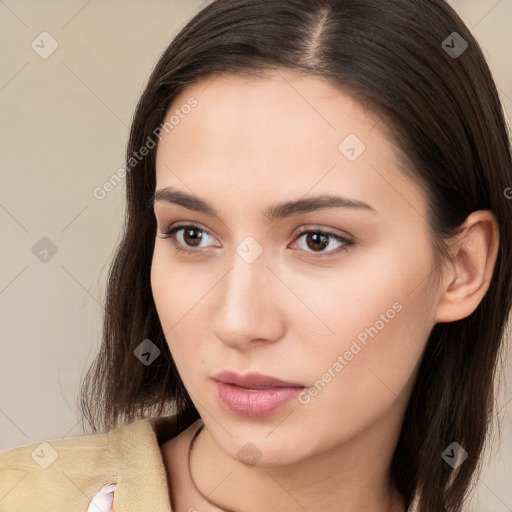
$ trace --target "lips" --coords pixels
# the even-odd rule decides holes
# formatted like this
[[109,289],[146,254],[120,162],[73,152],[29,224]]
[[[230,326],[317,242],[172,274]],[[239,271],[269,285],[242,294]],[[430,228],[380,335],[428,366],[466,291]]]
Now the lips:
[[255,373],[249,373],[244,375],[231,371],[227,370],[218,373],[212,377],[215,380],[226,384],[230,384],[249,389],[260,389],[284,387],[291,388],[291,387],[302,388],[305,386],[296,382],[290,382],[266,375]]
[[243,375],[230,371],[223,371],[212,377],[217,397],[226,410],[238,415],[250,417],[257,417],[269,415],[284,407],[300,394],[305,386],[299,383],[286,381],[269,376],[253,373]]

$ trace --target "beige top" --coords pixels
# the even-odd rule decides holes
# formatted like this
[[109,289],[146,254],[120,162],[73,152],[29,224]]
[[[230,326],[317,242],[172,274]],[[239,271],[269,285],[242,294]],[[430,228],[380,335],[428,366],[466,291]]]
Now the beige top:
[[115,512],[172,512],[167,477],[160,444],[169,438],[169,432],[175,432],[175,425],[172,417],[149,417],[112,430],[105,434],[96,434],[74,438],[55,440],[27,445],[0,452],[0,512],[86,512],[91,501],[105,485],[116,483],[113,505]]

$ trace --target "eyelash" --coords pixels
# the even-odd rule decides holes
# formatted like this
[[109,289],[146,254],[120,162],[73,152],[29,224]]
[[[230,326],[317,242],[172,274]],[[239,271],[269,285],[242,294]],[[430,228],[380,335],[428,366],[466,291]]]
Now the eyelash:
[[[325,235],[345,245],[337,249],[326,252],[322,252],[318,253],[306,251],[307,252],[314,255],[319,258],[332,257],[343,251],[347,251],[349,247],[353,246],[354,242],[342,236],[329,231],[318,229],[303,229],[298,232],[295,239],[298,239],[305,234],[313,233]],[[177,244],[175,240],[173,240],[175,234],[182,229],[189,228],[194,229],[209,234],[208,231],[196,224],[191,223],[189,224],[180,224],[173,227],[169,226],[166,230],[161,232],[161,234],[166,236],[158,236],[162,239],[170,239],[175,249],[180,253],[197,255],[202,249],[184,249]]]

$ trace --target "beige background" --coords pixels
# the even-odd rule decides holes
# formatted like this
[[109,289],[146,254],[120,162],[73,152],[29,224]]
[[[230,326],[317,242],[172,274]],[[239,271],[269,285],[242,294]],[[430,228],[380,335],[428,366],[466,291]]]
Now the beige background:
[[[0,385],[0,450],[45,440],[83,435],[77,420],[78,382],[93,358],[100,341],[102,310],[106,272],[121,230],[124,206],[124,184],[119,185],[102,200],[93,198],[93,189],[103,184],[122,164],[132,112],[154,64],[174,35],[202,4],[200,0],[104,1],[0,1],[1,52],[0,81],[2,187],[0,195],[0,221],[2,237],[2,261],[0,278],[1,330]],[[512,109],[512,72],[510,64],[512,0],[454,0],[450,1],[481,44],[495,76],[510,125]],[[481,478],[474,494],[473,510],[489,512],[512,511],[512,388],[505,381],[499,400],[499,414],[503,423],[501,438],[488,453]],[[59,43],[56,51],[44,60],[30,45],[45,30]],[[31,250],[45,236],[55,245],[57,252],[43,264]]]

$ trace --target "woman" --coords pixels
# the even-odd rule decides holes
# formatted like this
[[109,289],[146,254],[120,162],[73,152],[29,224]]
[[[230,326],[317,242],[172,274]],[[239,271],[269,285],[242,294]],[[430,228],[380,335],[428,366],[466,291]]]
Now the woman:
[[[123,239],[111,268],[102,348],[83,385],[83,417],[101,434],[14,449],[1,455],[9,481],[12,507],[36,503],[40,510],[91,510],[139,511],[300,511],[460,512],[478,465],[493,404],[493,380],[512,300],[511,208],[507,195],[512,164],[506,127],[495,85],[478,44],[454,11],[443,0],[317,0],[217,0],[210,3],[183,28],[162,55],[137,106],[127,151],[127,219]],[[14,484],[24,470],[27,481]]]

